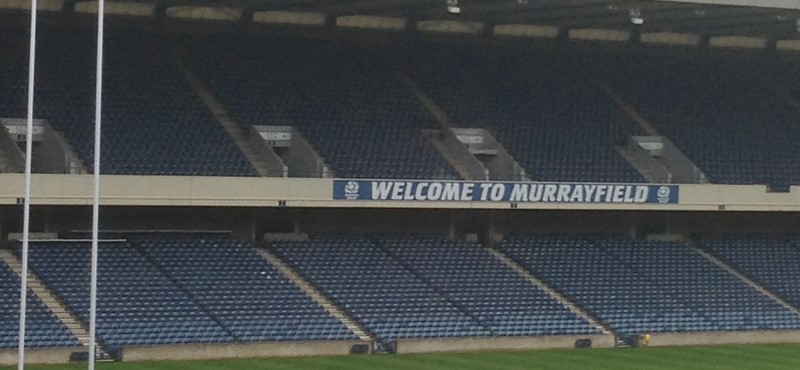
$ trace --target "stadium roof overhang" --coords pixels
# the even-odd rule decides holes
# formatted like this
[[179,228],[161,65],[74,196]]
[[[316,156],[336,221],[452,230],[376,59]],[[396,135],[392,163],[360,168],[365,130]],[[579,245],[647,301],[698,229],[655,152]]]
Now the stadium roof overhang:
[[[344,27],[386,29],[402,31],[426,31],[540,37],[580,37],[583,30],[605,30],[611,33],[589,35],[601,39],[636,38],[646,35],[672,35],[675,42],[728,37],[738,38],[759,47],[760,43],[800,39],[800,0],[505,0],[106,0],[108,12],[124,15],[217,20],[225,21],[339,26]],[[39,0],[52,10],[68,12],[96,12],[96,0]],[[0,7],[29,6],[29,0],[2,0]]]

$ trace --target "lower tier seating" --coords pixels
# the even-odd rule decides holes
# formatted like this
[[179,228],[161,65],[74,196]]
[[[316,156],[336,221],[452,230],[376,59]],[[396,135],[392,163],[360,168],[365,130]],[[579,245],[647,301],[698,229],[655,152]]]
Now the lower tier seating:
[[289,241],[277,242],[272,245],[284,259],[381,340],[388,340],[411,338],[431,338],[485,336],[491,335],[489,330],[409,270],[378,245],[365,239],[344,237],[320,239],[309,241]]
[[729,265],[779,296],[796,307],[800,306],[800,268],[800,238],[794,237],[769,238],[765,237],[732,237],[721,239],[705,241],[705,245],[716,255]]
[[[127,242],[102,242],[99,247],[97,307],[97,332],[102,341],[109,345],[129,345],[229,342],[234,339],[196,304],[178,287],[165,277],[143,255]],[[89,322],[90,242],[31,242],[30,253],[31,268],[52,291],[84,322]]]
[[[32,294],[29,289],[27,296],[26,341],[26,347],[38,348],[43,347],[56,347],[79,346],[80,342],[68,330],[47,308],[41,301]],[[17,348],[19,337],[19,312],[20,280],[18,276],[2,262],[0,262],[0,348]]]
[[[370,237],[323,237],[302,241],[271,241],[267,247],[380,341],[416,338],[564,335],[589,335],[600,331],[498,259],[490,250],[476,242],[456,241],[441,237],[375,235]],[[103,241],[100,245],[98,297],[98,334],[103,344],[114,346],[164,344],[275,341],[345,340],[357,338],[348,328],[325,311],[247,243],[222,233],[116,235],[125,239]],[[800,330],[800,316],[714,263],[682,242],[650,242],[610,236],[528,236],[508,238],[498,244],[498,250],[619,334],[716,331]],[[800,238],[748,238],[709,239],[703,245],[731,266],[795,306],[800,304],[797,267],[800,262]],[[30,252],[31,269],[81,320],[88,323],[90,244],[82,240],[32,241]],[[29,347],[71,346],[80,344],[39,300],[29,294]],[[0,335],[0,348],[13,348],[15,344],[19,279],[6,266],[0,264]]]
[[165,238],[150,238],[137,241],[164,271],[225,327],[240,341],[298,341],[344,339],[356,339],[355,335],[312,300],[279,271],[260,256],[248,244],[225,237],[201,234],[194,236]]
[[434,237],[404,238],[385,239],[381,241],[389,251],[419,276],[449,299],[462,307],[496,335],[505,336],[521,336],[575,334],[596,334],[597,330],[505,265],[476,242],[460,242]]
[[644,242],[618,237],[522,237],[505,240],[501,246],[511,256],[574,302],[582,306],[619,332],[626,333],[774,329],[800,329],[800,317],[715,265],[682,243]]

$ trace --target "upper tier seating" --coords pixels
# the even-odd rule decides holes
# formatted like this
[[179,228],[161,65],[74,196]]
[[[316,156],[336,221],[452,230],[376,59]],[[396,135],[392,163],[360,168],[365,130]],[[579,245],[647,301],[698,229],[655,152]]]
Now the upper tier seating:
[[722,57],[672,56],[668,58],[650,55],[626,55],[617,59],[609,57],[605,63],[598,62],[595,68],[603,69],[606,81],[612,85],[647,118],[706,173],[712,182],[727,184],[768,184],[777,190],[786,190],[791,184],[800,184],[800,124],[800,110],[792,106],[789,100],[777,93],[762,76],[773,76],[776,69],[764,64],[764,60],[752,61],[746,59]]
[[492,331],[494,335],[507,336],[557,335],[570,334],[596,334],[597,330],[505,265],[476,242],[451,241],[443,238],[427,237],[413,237],[384,239],[382,243],[407,266],[449,299],[458,304]]
[[712,252],[729,265],[779,296],[796,307],[800,307],[800,268],[800,238],[796,237],[771,238],[763,237],[729,237],[716,240],[709,240],[704,243]]
[[[339,177],[384,178],[458,179],[458,175],[423,134],[422,129],[436,127],[409,90],[400,83],[386,56],[380,51],[361,49],[344,44],[298,39],[273,40],[269,39],[231,42],[227,39],[209,41],[197,47],[190,61],[212,87],[221,101],[230,107],[235,120],[244,125],[291,125],[297,127],[333,165]],[[304,176],[293,172],[292,176]]]
[[[126,345],[227,342],[233,341],[232,337],[154,266],[138,251],[126,242],[102,242],[99,247],[97,309],[97,330],[99,338],[109,345]],[[89,322],[90,244],[86,242],[31,242],[30,259],[31,268],[52,291],[84,322]]]
[[716,266],[682,243],[644,242],[614,237],[528,237],[507,239],[501,245],[510,255],[571,300],[582,306],[621,333],[708,331],[722,330],[793,329],[800,328],[800,317]]
[[458,127],[488,128],[528,172],[532,179],[547,181],[626,182],[644,182],[642,176],[615,150],[615,144],[639,132],[635,124],[587,78],[580,77],[577,70],[567,58],[560,58],[545,52],[514,52],[498,50],[462,50],[454,46],[422,48],[422,53],[414,59],[412,73],[427,92],[446,112]]
[[357,338],[343,324],[331,316],[293,284],[280,272],[260,256],[246,243],[219,236],[198,234],[193,236],[147,238],[136,242],[186,291],[213,315],[241,341],[279,341],[286,340],[301,341]]
[[[104,68],[102,170],[105,174],[243,176],[257,176],[255,171],[227,133],[215,120],[170,58],[170,49],[160,36],[142,32],[112,31],[106,33]],[[83,30],[53,31],[43,29],[39,36],[36,94],[36,117],[46,119],[69,140],[87,167],[91,167],[94,143],[95,33]],[[0,117],[26,117],[27,51],[24,37],[13,37],[0,43]],[[5,29],[5,33],[15,31],[28,35],[24,29]]]
[[[244,38],[240,35],[177,39],[175,48],[159,34],[110,28],[107,33],[104,92],[103,171],[109,174],[256,176],[254,169],[194,92],[172,57],[177,49],[188,49],[187,63],[198,73],[240,124],[294,125],[318,147],[340,177],[454,179],[459,176],[421,132],[440,126],[396,76],[398,69],[411,76],[451,118],[455,126],[488,128],[536,181],[642,182],[642,176],[614,150],[614,145],[643,131],[594,85],[593,78],[604,81],[703,170],[712,182],[726,184],[768,184],[775,190],[786,190],[791,184],[800,184],[800,112],[790,98],[800,99],[800,91],[795,84],[796,66],[775,59],[672,53],[667,57],[656,52],[544,51],[490,49],[452,44],[365,46],[347,42],[280,37]],[[49,120],[72,144],[87,166],[92,163],[94,108],[94,30],[82,28],[52,29],[43,26],[40,32],[35,116]],[[0,117],[25,117],[27,53],[26,28],[0,27]],[[290,169],[290,176],[308,176]]]
[[[29,289],[27,296],[26,341],[26,347],[55,347],[80,346],[80,342],[68,330],[47,308]],[[0,349],[17,347],[19,335],[19,309],[20,279],[8,266],[0,261]]]
[[324,293],[356,319],[369,331],[382,340],[391,340],[409,338],[426,338],[487,336],[490,332],[406,268],[380,247],[364,239],[348,238],[328,238],[309,241],[288,241],[276,242],[272,245],[286,261]]

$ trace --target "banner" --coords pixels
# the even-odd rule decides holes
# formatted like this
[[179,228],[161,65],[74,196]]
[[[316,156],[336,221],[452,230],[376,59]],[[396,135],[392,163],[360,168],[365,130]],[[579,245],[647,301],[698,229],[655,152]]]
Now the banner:
[[614,184],[582,183],[525,183],[443,181],[365,180],[333,180],[333,199],[338,200],[407,201],[461,201],[484,202],[537,203],[622,203],[645,204],[676,204],[679,200],[679,185]]

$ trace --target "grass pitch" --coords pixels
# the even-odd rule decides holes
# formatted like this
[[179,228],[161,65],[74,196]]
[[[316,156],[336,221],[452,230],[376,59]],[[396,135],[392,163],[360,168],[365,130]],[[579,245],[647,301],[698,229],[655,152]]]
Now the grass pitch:
[[[482,370],[486,369],[521,370],[673,370],[683,369],[702,370],[769,370],[778,369],[795,370],[800,369],[800,345],[754,345],[748,346],[692,347],[676,347],[621,349],[556,350],[552,351],[402,355],[386,355],[233,360],[141,363],[97,363],[98,370],[137,370],[142,369],[165,370],[253,370],[267,369],[274,370],[398,370],[402,369],[417,370]],[[27,369],[56,370],[71,370],[86,369],[86,364],[51,366],[28,366]]]

